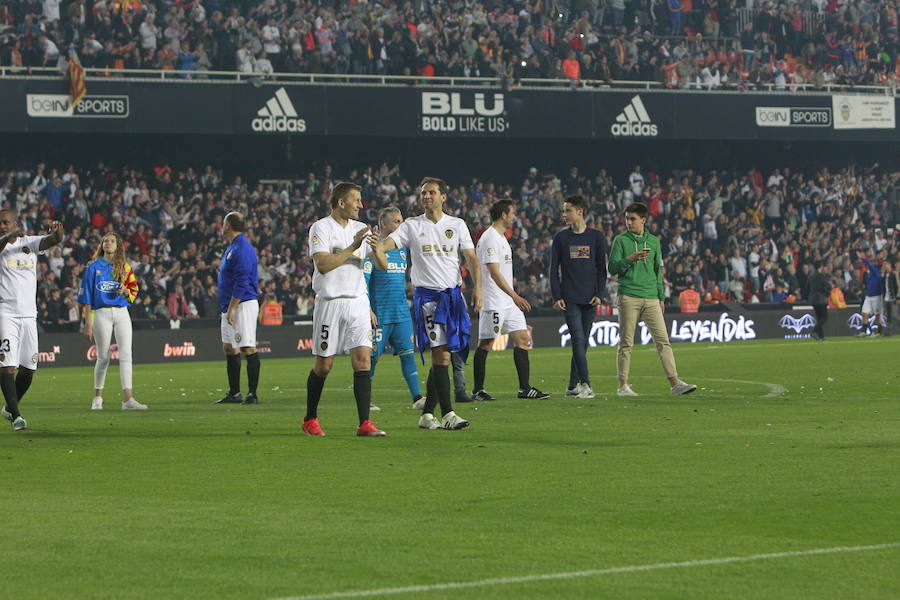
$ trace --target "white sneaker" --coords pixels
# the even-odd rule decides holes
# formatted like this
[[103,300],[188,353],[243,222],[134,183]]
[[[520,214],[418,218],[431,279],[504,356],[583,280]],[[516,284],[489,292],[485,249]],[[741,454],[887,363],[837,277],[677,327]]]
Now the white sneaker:
[[639,396],[631,387],[628,383],[619,387],[617,391],[617,396]]
[[103,400],[101,396],[97,396],[92,399],[91,410],[103,410]]
[[376,412],[381,410],[379,407],[371,403],[370,404],[370,411]]
[[148,409],[148,406],[140,403],[133,398],[131,398],[127,401],[122,403],[122,410],[144,410]]
[[580,392],[583,384],[579,382],[575,386],[575,387],[570,389],[568,388],[566,389],[565,394],[566,397],[577,397]]
[[444,415],[442,428],[448,430],[460,430],[469,427],[470,423],[456,415],[454,411],[451,411],[445,415]]
[[684,395],[692,392],[698,389],[696,385],[689,384],[679,379],[671,389],[671,393],[674,395]]
[[425,413],[421,415],[418,425],[418,427],[422,429],[435,430],[441,428],[441,423],[433,414],[429,413]]
[[594,398],[595,394],[592,389],[588,384],[582,382],[580,385],[579,392],[575,397],[581,399],[587,399]]
[[21,431],[27,429],[27,423],[23,417],[19,416],[12,423],[12,427],[14,431]]
[[3,404],[1,409],[0,407],[0,416],[1,416],[8,421],[12,422],[13,420],[11,413],[6,408],[5,404]]
[[427,397],[423,396],[417,400],[413,402],[412,407],[412,409],[420,411],[424,409],[426,402],[426,398]]

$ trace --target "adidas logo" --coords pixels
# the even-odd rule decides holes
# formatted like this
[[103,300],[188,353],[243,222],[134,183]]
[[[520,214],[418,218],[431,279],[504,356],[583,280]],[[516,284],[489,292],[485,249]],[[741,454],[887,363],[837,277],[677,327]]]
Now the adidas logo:
[[630,102],[616,118],[616,122],[611,127],[611,133],[615,136],[630,136],[653,137],[658,136],[658,129],[656,124],[652,123],[649,115],[640,97],[637,95],[632,98]]
[[256,132],[296,132],[301,133],[306,131],[306,124],[304,119],[298,117],[295,107],[283,87],[275,92],[274,96],[267,101],[264,107],[259,110],[256,117],[252,121],[252,129]]

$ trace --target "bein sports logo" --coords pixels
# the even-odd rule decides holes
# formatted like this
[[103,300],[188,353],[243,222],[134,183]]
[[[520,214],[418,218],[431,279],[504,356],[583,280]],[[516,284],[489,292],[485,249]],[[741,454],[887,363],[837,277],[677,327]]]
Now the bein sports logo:
[[69,94],[26,94],[26,111],[29,117],[36,118],[56,118],[81,117],[104,118],[127,118],[130,113],[130,104],[128,95],[87,95],[73,108]]
[[[731,318],[728,313],[722,313],[718,320],[703,320],[699,319],[685,320],[672,319],[669,334],[670,339],[694,343],[703,341],[716,342],[727,342],[753,339],[757,337],[754,327],[755,322],[742,316]],[[588,342],[590,346],[618,346],[620,339],[618,321],[603,320],[593,323]],[[652,342],[652,335],[643,320],[638,326],[635,342],[646,345]],[[565,324],[559,328],[560,346],[566,346],[572,339]]]
[[813,328],[816,324],[816,320],[814,316],[810,314],[804,314],[798,319],[790,315],[784,315],[779,322],[779,326],[783,329],[792,330],[799,335],[804,329]]

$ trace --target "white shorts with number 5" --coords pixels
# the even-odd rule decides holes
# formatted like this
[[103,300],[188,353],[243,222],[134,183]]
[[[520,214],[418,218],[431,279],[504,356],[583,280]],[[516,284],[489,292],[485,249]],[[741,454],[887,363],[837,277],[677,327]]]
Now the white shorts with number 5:
[[367,295],[355,298],[338,298],[332,299],[316,298],[313,314],[313,344],[312,353],[316,356],[326,357],[345,352],[357,347],[372,347],[372,332],[369,301]]
[[482,309],[479,317],[479,339],[485,340],[497,338],[503,333],[510,333],[516,331],[528,329],[525,317],[522,311],[516,306],[506,308],[497,310],[492,310]]
[[1,315],[0,320],[0,367],[17,367],[21,366],[33,370],[37,368],[38,360],[38,337],[35,317],[20,317]]

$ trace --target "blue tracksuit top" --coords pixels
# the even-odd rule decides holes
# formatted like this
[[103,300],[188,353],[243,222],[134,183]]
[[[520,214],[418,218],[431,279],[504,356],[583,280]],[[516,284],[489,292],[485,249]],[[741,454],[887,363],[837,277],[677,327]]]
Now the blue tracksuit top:
[[258,262],[255,250],[243,234],[238,234],[223,253],[219,269],[218,280],[218,293],[221,313],[227,312],[231,298],[238,298],[241,302],[259,299],[258,282]]

